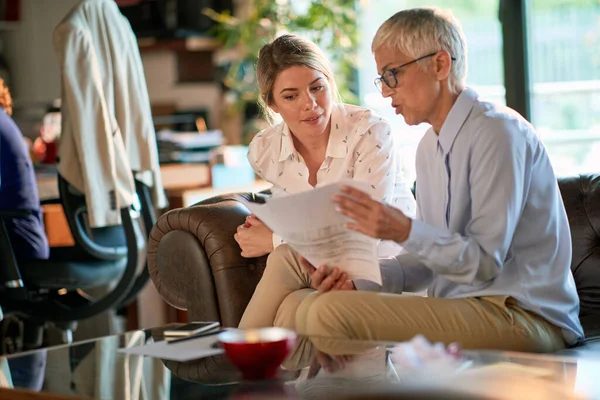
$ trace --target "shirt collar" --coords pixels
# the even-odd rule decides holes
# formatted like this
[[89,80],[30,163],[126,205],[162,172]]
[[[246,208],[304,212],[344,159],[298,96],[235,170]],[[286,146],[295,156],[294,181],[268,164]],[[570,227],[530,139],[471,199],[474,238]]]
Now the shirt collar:
[[[344,133],[347,132],[344,118],[345,110],[342,105],[334,104],[332,108],[331,119],[331,129],[326,153],[326,157],[339,158],[347,157],[346,148],[344,141],[348,139]],[[281,147],[278,161],[281,162],[289,158],[291,155],[296,153],[296,151],[291,133],[287,124],[282,122]]]
[[473,107],[479,95],[472,89],[468,88],[461,92],[446,118],[439,133],[438,143],[445,154],[449,153],[455,139]]
[[285,122],[282,123],[281,146],[280,153],[278,162],[284,161],[290,157],[290,155],[294,154],[296,151],[294,146],[292,137],[289,128]]

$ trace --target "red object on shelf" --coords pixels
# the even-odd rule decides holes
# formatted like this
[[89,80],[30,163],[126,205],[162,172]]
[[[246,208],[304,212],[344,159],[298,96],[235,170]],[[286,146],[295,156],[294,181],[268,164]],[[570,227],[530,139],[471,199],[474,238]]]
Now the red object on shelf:
[[142,0],[115,0],[118,6],[120,7],[127,6],[131,6],[136,5],[142,2]]
[[58,151],[56,142],[49,142],[51,143],[46,143],[46,152],[45,157],[43,161],[44,164],[56,164],[57,160],[57,153]]
[[4,6],[4,10],[2,10],[4,15],[4,21],[10,21],[12,22],[20,20],[21,8],[21,0],[6,0],[2,3]]

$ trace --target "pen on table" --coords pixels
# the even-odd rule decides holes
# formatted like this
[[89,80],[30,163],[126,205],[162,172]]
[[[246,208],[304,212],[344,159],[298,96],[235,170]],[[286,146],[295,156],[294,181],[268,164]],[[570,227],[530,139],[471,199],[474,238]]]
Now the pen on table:
[[174,339],[168,340],[166,340],[168,345],[169,344],[173,344],[178,343],[185,341],[203,337],[207,336],[216,335],[224,331],[224,329],[220,329],[216,331],[206,332],[205,332],[198,334],[193,335]]

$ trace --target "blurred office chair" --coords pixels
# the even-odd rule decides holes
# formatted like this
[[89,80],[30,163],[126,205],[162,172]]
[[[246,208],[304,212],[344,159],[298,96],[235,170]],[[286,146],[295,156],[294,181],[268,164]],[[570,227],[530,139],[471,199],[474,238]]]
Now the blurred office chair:
[[[44,327],[54,326],[63,332],[63,341],[70,342],[77,321],[92,317],[110,309],[120,308],[131,302],[148,281],[148,271],[145,265],[145,254],[147,234],[155,222],[154,209],[148,187],[136,180],[137,201],[133,206],[120,209],[122,225],[99,228],[88,228],[86,220],[87,207],[84,196],[78,192],[58,174],[59,199],[55,203],[61,203],[75,243],[74,247],[62,248],[52,248],[48,260],[16,261],[6,229],[4,219],[24,215],[27,211],[17,210],[0,210],[0,304],[5,314],[17,316],[25,325],[23,343],[15,343],[10,346],[14,352],[24,348],[34,348],[41,345]],[[106,296],[96,299],[86,293],[87,290],[108,286],[113,286]]]

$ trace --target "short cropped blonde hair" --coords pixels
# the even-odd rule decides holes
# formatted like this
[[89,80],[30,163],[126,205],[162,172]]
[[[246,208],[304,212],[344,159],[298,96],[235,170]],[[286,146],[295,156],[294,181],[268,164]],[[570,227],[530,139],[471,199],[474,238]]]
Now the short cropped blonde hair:
[[443,11],[434,7],[425,7],[405,10],[398,12],[383,23],[377,31],[372,43],[372,51],[374,52],[383,47],[395,49],[414,59],[442,50],[446,51],[455,59],[452,64],[448,81],[451,92],[456,93],[460,87],[464,87],[467,73],[467,51],[466,40],[461,26],[455,19],[450,11]]

